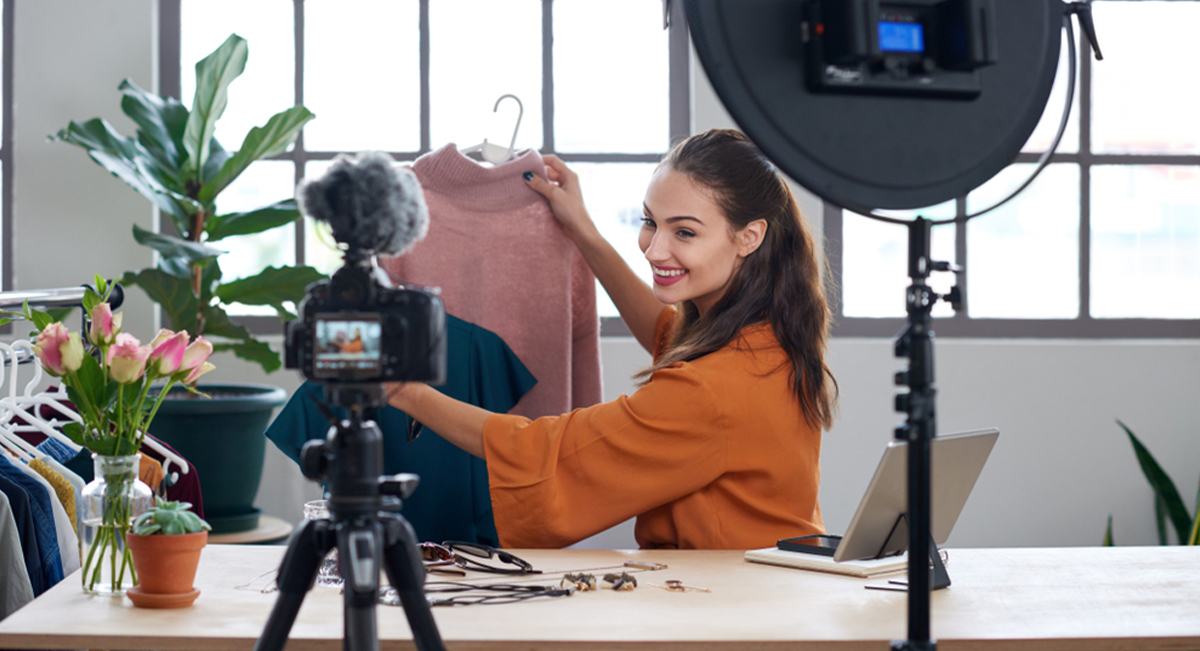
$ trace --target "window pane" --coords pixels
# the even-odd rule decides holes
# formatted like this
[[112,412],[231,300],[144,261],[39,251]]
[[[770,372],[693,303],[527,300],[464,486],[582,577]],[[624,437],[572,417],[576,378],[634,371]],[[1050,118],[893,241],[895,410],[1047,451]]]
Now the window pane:
[[602,3],[583,0],[559,0],[553,4],[554,39],[555,149],[566,152],[599,152],[650,153],[667,151],[669,142],[668,79],[668,32],[662,29],[662,3],[657,0],[608,0]]
[[[904,226],[877,221],[843,209],[842,298],[842,315],[848,317],[903,317],[906,313],[905,306],[906,288],[911,284],[908,275],[908,230]],[[936,260],[954,261],[955,224],[948,224],[932,228],[932,254]],[[955,207],[953,201],[928,208],[909,211],[881,211],[890,216],[908,219],[920,215],[932,219],[946,219],[954,216]],[[953,284],[953,274],[940,273],[930,276],[929,284],[937,293],[946,293]],[[953,312],[949,305],[939,301],[934,307],[933,316],[951,316]]]
[[1102,44],[1105,60],[1093,63],[1093,151],[1097,153],[1190,154],[1200,153],[1200,121],[1196,117],[1194,84],[1182,63],[1195,60],[1194,44],[1196,26],[1200,24],[1200,2],[1139,2],[1102,2],[1093,4],[1096,25],[1115,27],[1103,30]]
[[[1066,98],[1067,77],[1068,67],[1066,42],[1064,41],[1060,54],[1055,80],[1043,114],[1037,126],[1021,151],[1040,153],[1048,150],[1060,123]],[[1074,97],[1066,129],[1056,152],[1065,153],[1074,153],[1078,151],[1079,135],[1080,85],[1078,79],[1078,59],[1086,54],[1090,57],[1090,50],[1079,49],[1077,41],[1077,76]]]
[[[305,263],[326,274],[331,274],[342,266],[342,253],[327,224],[319,222],[308,217],[303,217],[305,232]],[[330,161],[311,161],[306,164],[305,171],[305,179],[313,179],[321,177],[334,162]]]
[[[638,245],[638,235],[641,227],[642,209],[646,189],[657,165],[652,163],[574,163],[571,167],[579,176],[585,202],[590,214],[603,236],[611,243],[641,279],[649,284],[652,280],[650,269]],[[615,306],[601,286],[597,283],[598,310],[601,317],[619,317]]]
[[[1079,217],[1079,168],[1072,164],[1048,165],[1030,186],[1007,204],[967,223],[968,262],[966,271],[969,280],[967,298],[969,316],[988,318],[1076,318],[1079,313],[1078,237]],[[1031,163],[1010,166],[967,196],[968,213],[985,208],[1006,196],[1027,178],[1035,166]]]
[[230,85],[227,108],[217,125],[215,136],[226,150],[237,151],[250,128],[265,124],[271,116],[295,105],[294,70],[293,3],[287,0],[261,0],[251,3],[240,0],[182,0],[181,62],[182,103],[191,110],[195,88],[194,64],[218,48],[233,32],[246,39],[249,51],[245,72]]
[[542,143],[542,4],[540,0],[439,0],[430,4],[430,43],[431,143],[434,150],[451,141],[463,148],[479,144],[484,140],[506,147],[511,143],[520,112],[515,101],[506,100],[497,107],[496,102],[505,93],[519,97],[524,110],[517,131],[516,149],[539,148]]
[[1091,316],[1101,317],[1200,319],[1200,214],[1196,199],[1200,194],[1200,176],[1195,167],[1169,166],[1098,166],[1091,169]]
[[305,0],[304,104],[318,117],[305,127],[305,149],[312,151],[417,151],[420,146],[420,92],[418,3],[414,1],[378,0]]
[[[215,242],[212,246],[229,252],[220,257],[223,283],[254,275],[267,266],[288,266],[294,264],[295,231],[293,226],[283,226],[258,234],[233,237]],[[260,161],[253,164],[220,194],[218,212],[224,214],[257,209],[294,195],[294,165],[288,161]],[[256,314],[275,315],[271,307],[235,305],[230,314]]]

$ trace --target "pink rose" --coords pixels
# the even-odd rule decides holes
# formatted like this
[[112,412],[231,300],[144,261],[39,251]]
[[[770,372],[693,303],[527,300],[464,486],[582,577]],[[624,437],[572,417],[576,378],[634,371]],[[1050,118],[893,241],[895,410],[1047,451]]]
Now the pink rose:
[[179,372],[189,372],[198,368],[206,362],[213,352],[213,344],[199,335],[193,342],[186,347],[180,366]]
[[[78,364],[75,369],[68,369],[62,357],[62,348],[69,345],[71,341],[71,334],[67,332],[67,326],[59,322],[49,323],[43,331],[37,335],[37,341],[34,345],[34,351],[42,363],[42,368],[55,377],[61,377],[74,370],[79,370]],[[79,362],[83,362],[84,358],[80,357]]]
[[179,371],[188,343],[189,336],[186,330],[182,330],[160,341],[164,331],[160,331],[159,336],[154,340],[160,343],[151,342],[152,351],[147,362],[147,370],[155,376],[170,376]]
[[215,369],[215,365],[205,361],[191,371],[191,373],[182,381],[187,384],[191,384],[195,382],[203,375]]
[[125,333],[121,333],[116,336],[114,345],[109,348],[107,362],[111,378],[120,383],[130,383],[140,379],[145,369],[147,359],[151,353],[151,349],[147,346],[141,346],[139,341],[131,335]]
[[112,344],[120,330],[122,318],[121,314],[113,315],[109,303],[100,303],[90,312],[89,317],[91,323],[88,334],[89,341],[95,346],[108,346]]

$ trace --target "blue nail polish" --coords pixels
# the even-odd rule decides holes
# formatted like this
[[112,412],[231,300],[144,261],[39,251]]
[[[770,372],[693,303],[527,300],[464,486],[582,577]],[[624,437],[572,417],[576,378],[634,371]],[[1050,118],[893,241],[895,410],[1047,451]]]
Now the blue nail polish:
[[527,181],[531,181],[533,177],[533,173],[529,171],[527,171],[523,173],[523,178]]

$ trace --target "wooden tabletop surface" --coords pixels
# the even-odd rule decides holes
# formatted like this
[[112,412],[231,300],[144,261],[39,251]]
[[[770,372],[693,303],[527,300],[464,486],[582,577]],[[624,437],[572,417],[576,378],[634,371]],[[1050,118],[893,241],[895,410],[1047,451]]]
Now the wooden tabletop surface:
[[[863,589],[865,585],[884,582],[744,562],[741,551],[650,551],[512,550],[546,572],[620,566],[626,559],[667,563],[667,570],[636,573],[640,586],[632,592],[601,591],[512,604],[434,608],[439,631],[449,649],[552,649],[585,642],[592,648],[653,649],[781,649],[803,640],[813,649],[886,649],[888,641],[906,637],[906,594]],[[952,587],[932,594],[932,629],[940,649],[1118,650],[1143,649],[1200,649],[1200,547],[1109,548],[953,549],[948,551]],[[0,649],[116,649],[172,651],[251,650],[277,596],[266,591],[284,547],[211,545],[205,549],[195,585],[203,591],[193,607],[175,610],[139,610],[126,598],[95,598],[83,594],[76,574],[0,623]],[[337,588],[317,587],[307,595],[286,647],[291,651],[335,651],[342,646],[342,598]],[[383,651],[412,648],[411,635],[401,608],[377,606],[378,629]],[[648,585],[673,580],[711,591],[668,592]]]

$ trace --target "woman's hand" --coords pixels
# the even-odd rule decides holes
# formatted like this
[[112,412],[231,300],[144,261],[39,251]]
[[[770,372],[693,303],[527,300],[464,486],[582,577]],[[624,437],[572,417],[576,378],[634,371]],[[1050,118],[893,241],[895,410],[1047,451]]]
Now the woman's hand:
[[553,155],[543,156],[549,182],[536,175],[529,173],[526,182],[528,186],[546,198],[555,217],[563,227],[568,236],[577,243],[580,236],[594,229],[594,225],[585,208],[578,177],[561,159]]

